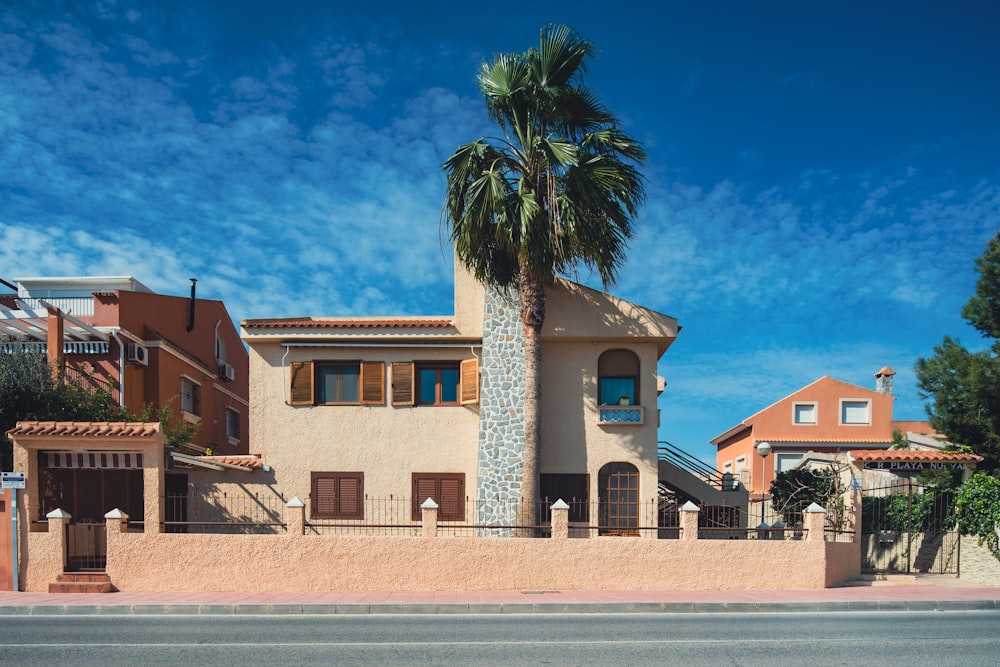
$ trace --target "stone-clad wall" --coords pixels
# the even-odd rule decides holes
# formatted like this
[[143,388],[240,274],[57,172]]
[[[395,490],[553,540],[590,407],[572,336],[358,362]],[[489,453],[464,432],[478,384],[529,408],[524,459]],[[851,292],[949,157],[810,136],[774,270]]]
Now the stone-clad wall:
[[[512,525],[516,522],[517,506],[514,501],[519,497],[523,472],[525,379],[524,374],[524,336],[516,294],[505,295],[487,288],[485,298],[481,371],[479,447],[477,480],[478,523]],[[489,535],[498,536],[498,531],[489,531]]]
[[1000,562],[989,550],[986,546],[980,545],[977,535],[963,535],[961,542],[960,578],[969,581],[989,586],[1000,586]]

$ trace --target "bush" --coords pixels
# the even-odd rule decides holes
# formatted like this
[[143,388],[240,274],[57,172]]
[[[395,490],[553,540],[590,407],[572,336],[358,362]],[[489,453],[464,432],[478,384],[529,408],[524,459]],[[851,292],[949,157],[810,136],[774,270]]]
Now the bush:
[[1000,525],[1000,480],[984,473],[976,473],[959,488],[956,497],[956,510],[959,528],[963,534],[978,535],[980,545],[985,545],[1000,561],[1000,548],[998,544],[997,526]]

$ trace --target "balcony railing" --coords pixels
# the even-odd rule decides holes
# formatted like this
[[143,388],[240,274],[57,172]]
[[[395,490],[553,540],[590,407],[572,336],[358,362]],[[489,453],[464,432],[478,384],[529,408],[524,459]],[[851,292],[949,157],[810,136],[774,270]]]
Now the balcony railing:
[[644,410],[643,406],[602,405],[598,407],[598,424],[607,425],[640,425],[644,424]]

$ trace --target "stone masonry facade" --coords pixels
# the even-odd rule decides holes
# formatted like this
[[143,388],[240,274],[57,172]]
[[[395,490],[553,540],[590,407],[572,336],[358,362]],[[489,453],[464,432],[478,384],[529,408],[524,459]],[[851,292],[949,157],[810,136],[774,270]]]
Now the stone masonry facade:
[[[481,374],[478,468],[477,524],[515,525],[523,471],[525,382],[524,371],[524,337],[516,294],[504,294],[487,288],[485,295]],[[503,536],[501,531],[482,531],[483,535]]]

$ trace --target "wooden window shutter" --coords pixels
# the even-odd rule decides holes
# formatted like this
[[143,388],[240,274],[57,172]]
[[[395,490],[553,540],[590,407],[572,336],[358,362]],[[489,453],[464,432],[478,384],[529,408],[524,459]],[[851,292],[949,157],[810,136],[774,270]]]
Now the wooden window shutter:
[[460,521],[464,520],[464,475],[450,475],[441,478],[440,482],[439,519],[443,520]]
[[363,473],[346,473],[339,476],[339,492],[337,512],[340,518],[363,518]]
[[392,401],[393,405],[415,405],[414,377],[414,366],[412,362],[395,362],[391,364],[392,378]]
[[479,368],[478,359],[474,359],[463,360],[460,365],[460,403],[463,405],[479,403]]
[[385,364],[382,362],[363,362],[361,365],[361,380],[362,384],[361,397],[361,403],[364,405],[385,405],[385,379],[384,375]]
[[417,521],[421,520],[422,516],[421,506],[426,499],[431,498],[440,506],[438,490],[437,478],[433,476],[425,476],[414,474],[413,479],[412,506],[411,514],[413,520]]
[[363,488],[363,473],[314,472],[310,475],[312,479],[310,500],[311,516],[315,518],[338,519],[353,518],[364,519]]
[[327,475],[320,473],[312,473],[311,503],[311,515],[314,517],[327,517],[334,516],[336,512],[336,478],[331,475]]
[[312,405],[314,402],[314,366],[312,362],[292,362],[290,365],[290,405]]

